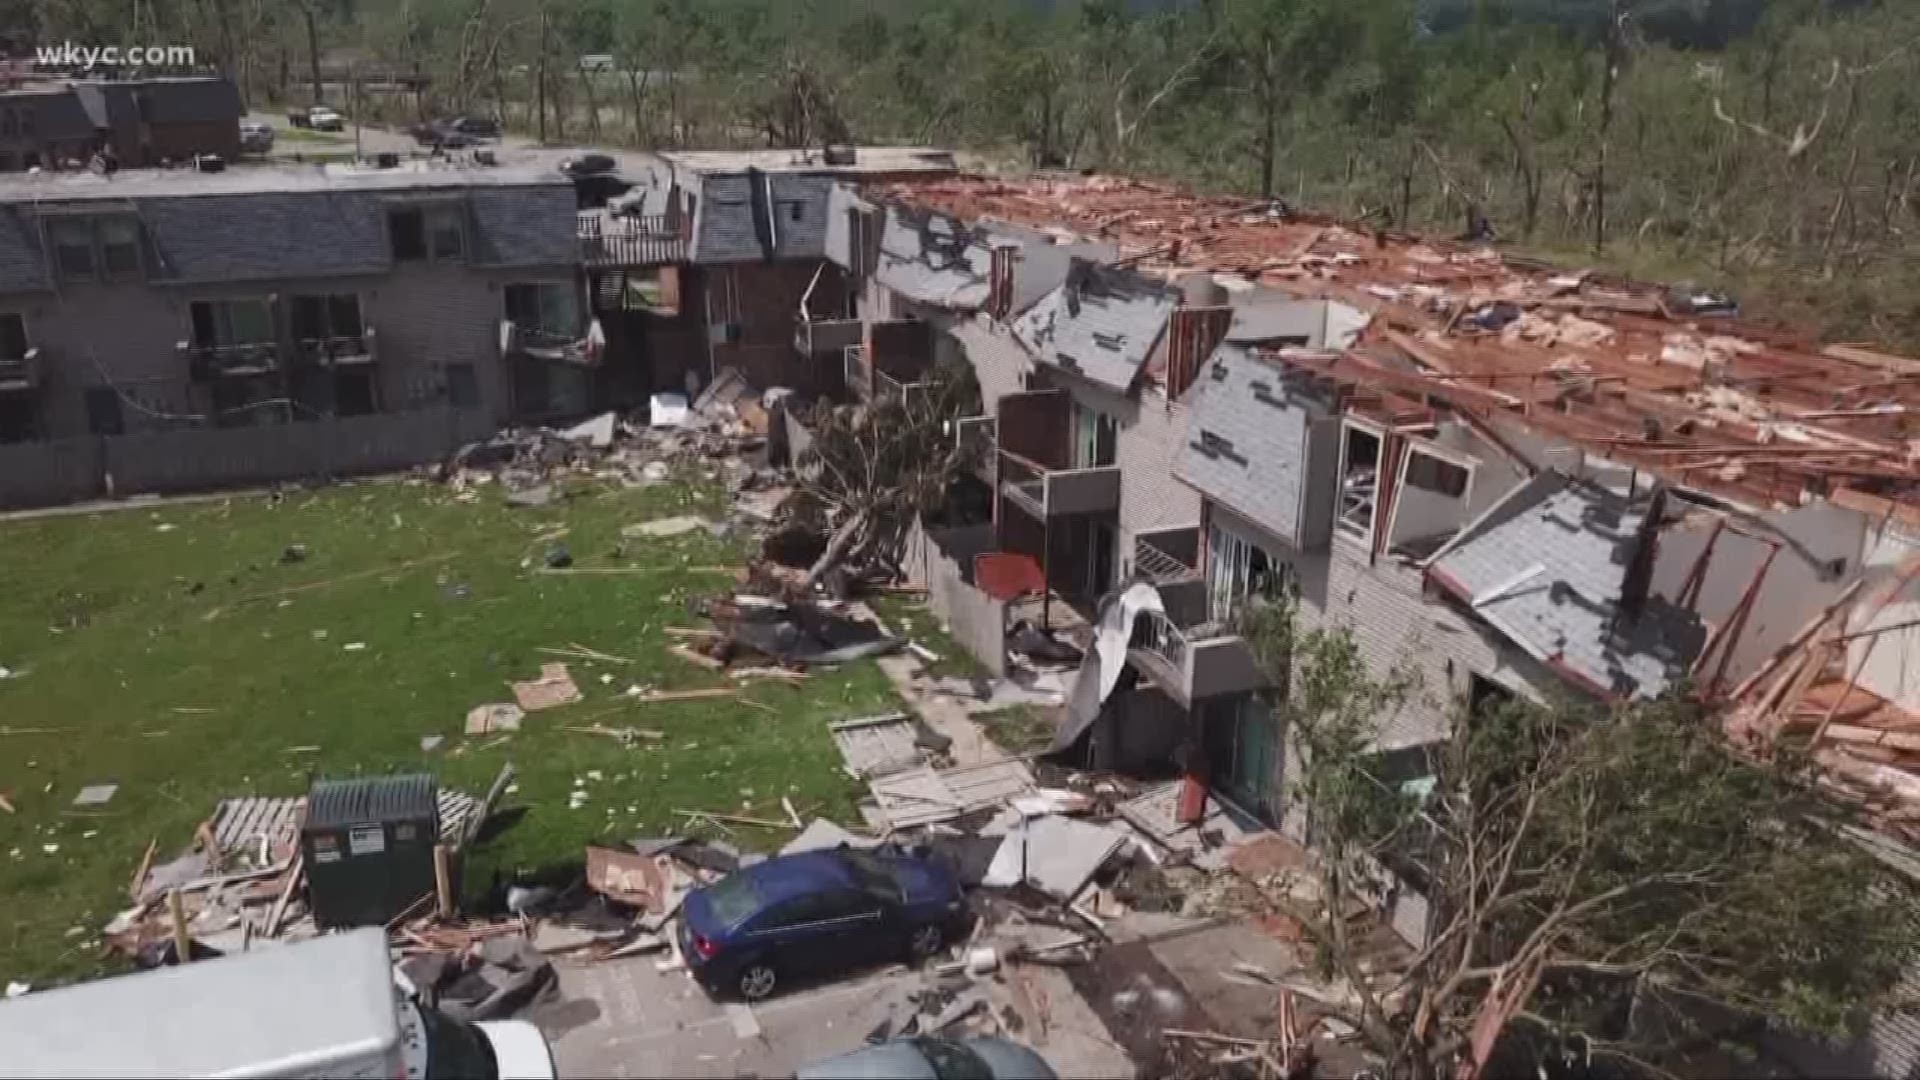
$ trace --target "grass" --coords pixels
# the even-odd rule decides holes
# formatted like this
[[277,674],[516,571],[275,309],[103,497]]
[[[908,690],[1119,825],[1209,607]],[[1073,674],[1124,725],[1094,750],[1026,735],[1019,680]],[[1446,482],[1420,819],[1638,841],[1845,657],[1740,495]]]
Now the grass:
[[1034,754],[1047,750],[1052,744],[1057,726],[1055,718],[1046,711],[1028,705],[1022,705],[980,715],[976,717],[988,737],[1008,755]]
[[351,136],[343,132],[324,132],[306,128],[287,126],[276,130],[276,141],[317,143],[333,145],[349,141]]
[[[185,849],[219,797],[301,794],[310,779],[429,768],[447,785],[480,794],[504,761],[515,763],[522,818],[471,856],[465,890],[483,892],[494,873],[532,872],[580,857],[583,844],[685,827],[673,809],[706,809],[779,819],[782,794],[807,813],[852,820],[857,790],[841,773],[826,721],[895,707],[891,688],[871,661],[819,672],[805,684],[752,683],[741,699],[635,704],[621,696],[628,684],[671,689],[718,685],[721,678],[664,652],[663,625],[700,625],[686,610],[689,596],[729,589],[730,576],[696,568],[731,566],[740,553],[703,531],[667,540],[620,540],[621,524],[718,507],[716,494],[676,482],[632,491],[587,489],[547,509],[506,509],[490,489],[470,503],[428,484],[379,481],[288,495],[277,508],[259,496],[0,523],[0,663],[18,674],[0,682],[0,785],[18,811],[0,814],[0,978],[40,984],[101,971],[98,928],[126,903],[127,882],[149,839],[158,837],[160,858]],[[521,731],[501,743],[460,733],[470,707],[511,698],[506,681],[534,677],[547,648],[575,643],[633,662],[570,662],[585,701],[528,715]],[[631,566],[639,573],[562,575],[538,573],[549,535],[561,530],[578,567]],[[629,750],[605,737],[563,730],[591,723],[659,729],[667,738]],[[77,816],[70,803],[83,784],[118,782],[117,796],[91,816]],[[591,769],[601,773],[584,808],[568,810],[568,793]],[[767,849],[791,834],[740,828],[734,842]],[[421,736],[446,735],[438,752],[422,752]],[[283,551],[304,544],[307,557],[283,563]]]

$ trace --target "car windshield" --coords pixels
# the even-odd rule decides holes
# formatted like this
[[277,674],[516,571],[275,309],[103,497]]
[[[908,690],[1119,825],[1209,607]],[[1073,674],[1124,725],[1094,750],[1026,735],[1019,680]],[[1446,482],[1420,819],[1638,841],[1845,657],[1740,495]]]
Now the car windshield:
[[440,1013],[432,1007],[417,1005],[417,1010],[426,1033],[427,1059],[425,1080],[471,1080],[498,1077],[498,1066],[490,1044],[484,1034],[472,1024],[457,1021]]
[[899,882],[884,862],[867,852],[845,850],[839,853],[844,863],[850,870],[859,888],[865,893],[890,902],[899,902],[903,896]]
[[959,1043],[939,1038],[921,1037],[912,1041],[926,1059],[938,1080],[994,1080],[989,1067],[977,1054]]
[[717,921],[721,926],[731,928],[757,912],[763,900],[749,875],[734,873],[707,887],[704,891]]

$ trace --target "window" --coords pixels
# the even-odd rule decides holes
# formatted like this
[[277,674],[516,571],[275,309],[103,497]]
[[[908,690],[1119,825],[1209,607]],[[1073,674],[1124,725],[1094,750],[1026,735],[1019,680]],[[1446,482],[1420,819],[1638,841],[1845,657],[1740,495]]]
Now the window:
[[426,260],[427,250],[424,214],[420,209],[391,210],[388,217],[389,235],[393,259],[411,261]]
[[1217,525],[1210,525],[1208,532],[1207,572],[1210,621],[1223,624],[1231,622],[1241,603],[1249,597],[1274,598],[1283,595],[1288,581],[1289,570],[1286,564],[1270,556],[1264,549]]
[[505,298],[507,319],[520,329],[572,341],[580,336],[580,313],[577,294],[572,281],[510,284],[506,287]]
[[478,407],[480,403],[480,395],[475,369],[471,363],[449,363],[445,369],[448,403],[457,408],[471,408]]
[[89,280],[101,275],[112,280],[139,276],[143,269],[140,226],[134,218],[123,216],[91,217],[62,216],[49,219],[47,229],[59,274],[65,280]]
[[1406,485],[1452,498],[1459,498],[1466,492],[1470,472],[1464,467],[1431,455],[1414,451],[1409,454],[1405,477]]
[[737,925],[760,909],[762,899],[750,876],[745,874],[732,874],[709,886],[704,891],[716,920],[722,926],[730,928]]
[[102,265],[106,276],[110,278],[138,277],[142,269],[139,226],[134,220],[121,217],[101,218],[97,223]]
[[465,255],[464,232],[458,208],[449,206],[429,208],[426,212],[426,221],[432,243],[432,255],[435,260],[457,260]]
[[356,347],[363,331],[359,297],[356,293],[294,296],[292,303],[293,337],[308,348],[322,347],[329,343],[340,342]]
[[125,431],[119,392],[110,387],[87,389],[84,397],[89,433],[98,436],[122,435]]
[[962,1044],[947,1039],[931,1037],[921,1037],[913,1040],[913,1044],[925,1059],[937,1080],[993,1080],[994,1072],[980,1056]]
[[373,373],[363,368],[337,371],[334,376],[334,415],[344,417],[370,414],[377,411]]
[[60,276],[66,279],[92,279],[95,274],[92,222],[79,218],[56,218],[49,222],[48,230]]
[[839,853],[862,891],[873,897],[898,903],[902,895],[900,885],[892,873],[888,871],[883,863],[869,854],[851,849],[846,849]]
[[16,312],[0,312],[0,362],[24,360],[29,347],[23,314]]
[[190,309],[194,345],[204,349],[227,349],[242,346],[272,344],[274,335],[270,307],[265,299],[248,298],[236,300],[191,302]]
[[803,220],[803,203],[796,201],[789,204],[789,216],[791,221],[795,222],[799,222]]
[[1337,524],[1340,532],[1365,542],[1371,541],[1374,515],[1379,485],[1379,469],[1382,438],[1377,432],[1349,425],[1345,427],[1342,450]]
[[1075,435],[1073,465],[1076,469],[1113,466],[1115,456],[1116,424],[1112,417],[1074,401],[1073,406],[1074,431]]

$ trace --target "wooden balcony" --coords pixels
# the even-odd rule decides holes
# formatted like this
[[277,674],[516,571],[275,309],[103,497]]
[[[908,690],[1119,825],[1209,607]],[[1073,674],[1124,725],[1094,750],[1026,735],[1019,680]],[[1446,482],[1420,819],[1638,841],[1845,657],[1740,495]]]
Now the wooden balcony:
[[577,214],[581,261],[590,269],[640,268],[681,263],[686,260],[686,242],[665,214],[634,217],[615,217],[603,211],[582,211]]

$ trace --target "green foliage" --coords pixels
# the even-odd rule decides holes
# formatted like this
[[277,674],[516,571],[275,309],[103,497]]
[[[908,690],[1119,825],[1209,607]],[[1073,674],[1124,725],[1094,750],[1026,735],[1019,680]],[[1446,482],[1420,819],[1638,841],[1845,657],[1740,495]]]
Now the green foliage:
[[[1373,738],[1378,722],[1414,689],[1396,675],[1372,675],[1345,629],[1299,629],[1291,604],[1254,604],[1240,626],[1270,680],[1289,689],[1282,711],[1289,749],[1288,796],[1320,856],[1321,907],[1297,911],[1329,971],[1350,978],[1361,1002],[1349,1017],[1374,1051],[1416,1076],[1447,1073],[1477,1020],[1495,1006],[1496,980],[1538,972],[1538,985],[1502,1022],[1524,1015],[1532,1022],[1579,1033],[1601,1051],[1657,1061],[1670,1045],[1627,1046],[1646,1034],[1620,1025],[1621,1004],[1642,995],[1707,999],[1820,1035],[1845,1036],[1868,1014],[1891,1003],[1900,974],[1920,956],[1912,887],[1841,835],[1846,813],[1818,796],[1797,762],[1756,763],[1732,756],[1708,721],[1682,699],[1606,707],[1513,703],[1456,718],[1449,742],[1430,751],[1431,794],[1417,798],[1397,783]],[[1411,960],[1398,991],[1367,984],[1342,914],[1393,890],[1396,878],[1418,882],[1433,912],[1426,943]]]

